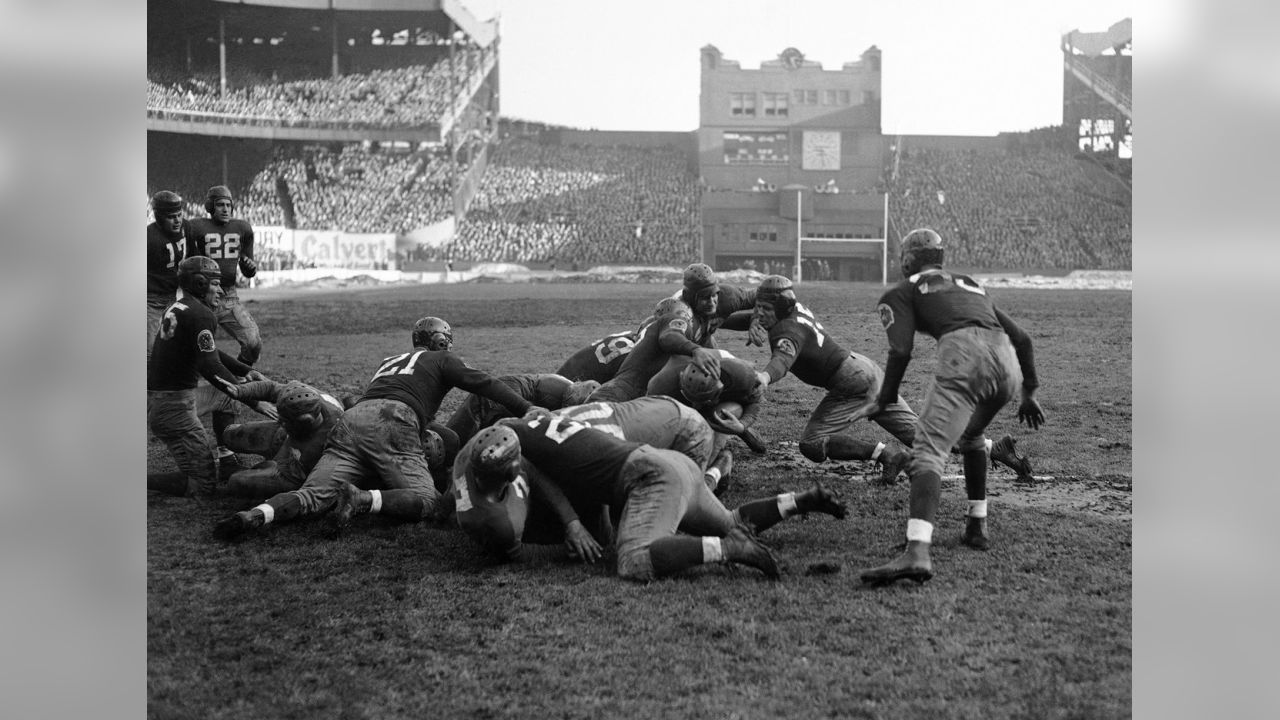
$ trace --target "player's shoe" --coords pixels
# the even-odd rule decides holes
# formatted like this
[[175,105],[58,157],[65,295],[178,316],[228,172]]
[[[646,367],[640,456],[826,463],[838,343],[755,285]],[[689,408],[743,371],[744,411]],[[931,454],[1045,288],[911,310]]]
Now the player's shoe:
[[903,579],[915,580],[920,585],[933,577],[928,543],[909,542],[906,551],[898,558],[885,565],[861,572],[860,578],[865,583],[877,588]]
[[961,539],[962,544],[974,549],[985,551],[989,549],[990,544],[986,528],[986,518],[966,517],[966,527]]
[[241,511],[222,519],[216,523],[213,532],[216,538],[227,541],[231,541],[251,531],[264,525],[264,518],[262,514],[249,511]]
[[847,514],[847,507],[844,502],[840,500],[839,495],[827,489],[815,480],[814,487],[797,497],[798,505],[803,498],[803,506],[802,513],[816,512],[829,515],[838,519],[844,519]]
[[722,548],[726,562],[747,565],[761,570],[769,579],[778,579],[781,575],[778,559],[770,548],[757,538],[750,528],[743,524],[737,524],[722,540]]
[[1016,440],[1010,435],[1006,435],[993,443],[990,453],[993,468],[998,463],[1005,465],[1016,473],[1018,482],[1034,482],[1031,465],[1026,457],[1018,455],[1016,448]]
[[350,483],[344,482],[339,490],[334,508],[326,517],[326,534],[331,538],[337,539],[349,526],[352,518],[360,512],[358,507],[359,503],[360,489]]
[[752,452],[761,455],[767,454],[768,450],[767,446],[755,431],[751,428],[746,428],[739,436]]
[[896,483],[899,475],[906,467],[910,461],[911,455],[909,451],[905,450],[899,450],[895,455],[885,458],[884,453],[888,452],[888,448],[882,452],[880,461],[881,463],[881,473],[879,479],[879,483],[883,485],[892,485]]

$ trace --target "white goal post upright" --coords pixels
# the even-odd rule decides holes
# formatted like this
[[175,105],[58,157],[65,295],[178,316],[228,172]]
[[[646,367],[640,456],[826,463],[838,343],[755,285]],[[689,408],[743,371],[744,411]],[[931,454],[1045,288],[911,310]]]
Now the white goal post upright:
[[804,237],[802,231],[800,205],[802,198],[800,191],[797,191],[797,240],[794,265],[794,282],[799,285],[802,281],[802,256],[801,249],[803,243],[864,243],[881,244],[881,255],[882,285],[887,285],[887,272],[888,268],[887,255],[888,215],[888,197],[887,193],[883,195],[883,221],[882,225],[884,237],[878,238],[851,238],[841,239]]

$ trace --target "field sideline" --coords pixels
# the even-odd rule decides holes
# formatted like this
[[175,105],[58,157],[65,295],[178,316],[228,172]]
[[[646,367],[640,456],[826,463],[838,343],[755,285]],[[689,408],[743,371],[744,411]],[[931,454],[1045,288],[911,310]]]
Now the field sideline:
[[[1103,290],[1001,290],[991,294],[1033,337],[1048,425],[1035,433],[1017,425],[1012,404],[995,420],[990,436],[1014,433],[1041,481],[1020,486],[1004,468],[991,471],[991,552],[979,553],[957,545],[965,502],[957,463],[948,466],[934,554],[936,576],[930,583],[869,590],[857,583],[857,570],[889,560],[900,548],[906,515],[907,485],[874,486],[875,468],[858,463],[811,464],[795,452],[796,435],[822,392],[789,378],[770,388],[758,428],[771,449],[763,458],[739,447],[726,506],[820,481],[844,496],[852,512],[843,522],[822,516],[790,520],[763,535],[787,562],[783,580],[769,583],[753,571],[711,567],[678,579],[637,586],[615,578],[611,562],[583,567],[550,546],[525,565],[498,566],[487,563],[454,526],[397,524],[362,516],[341,540],[327,541],[313,522],[278,527],[230,546],[211,538],[212,523],[252,502],[224,499],[202,503],[158,496],[148,498],[148,715],[155,718],[472,717],[665,717],[684,718],[829,717],[1115,718],[1131,716],[1131,292]],[[264,334],[263,372],[276,379],[300,379],[335,392],[358,392],[381,358],[407,349],[411,323],[428,313],[446,318],[455,328],[455,352],[491,373],[552,372],[572,351],[601,335],[634,326],[675,284],[471,284],[343,290],[271,289],[241,291]],[[882,287],[870,284],[805,283],[798,293],[839,343],[883,362],[887,347],[873,309]],[[920,337],[902,393],[918,407],[933,360],[933,341]],[[768,355],[723,332],[721,346],[760,366]],[[163,448],[152,440],[147,452],[150,471],[173,467]],[[454,390],[440,411],[445,418],[463,398]],[[876,425],[858,428],[867,438],[888,439]],[[234,355],[234,341],[218,339]]]

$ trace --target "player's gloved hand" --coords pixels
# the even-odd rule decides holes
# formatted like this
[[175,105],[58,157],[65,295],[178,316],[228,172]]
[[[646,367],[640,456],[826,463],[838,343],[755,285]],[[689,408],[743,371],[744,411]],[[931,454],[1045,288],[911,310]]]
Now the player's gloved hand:
[[571,557],[577,558],[591,564],[602,557],[603,551],[601,547],[578,519],[573,519],[565,528],[565,544]]
[[766,347],[768,344],[768,331],[762,326],[757,318],[753,316],[748,329],[748,338],[746,344],[748,346]]
[[269,379],[261,372],[255,369],[250,369],[242,382],[259,381],[268,381]]
[[713,378],[718,378],[720,371],[720,354],[718,350],[700,347],[694,351],[692,356],[694,364]]
[[1038,429],[1045,421],[1045,415],[1037,400],[1036,400],[1032,391],[1029,391],[1024,388],[1022,392],[1022,398],[1017,413],[1017,417],[1019,421],[1027,425],[1032,429]]
[[241,255],[238,262],[242,274],[247,278],[252,278],[257,272],[258,266],[255,260],[251,257]]
[[746,429],[741,420],[725,410],[721,408],[716,408],[713,412],[708,424],[718,432],[734,435],[741,435]]

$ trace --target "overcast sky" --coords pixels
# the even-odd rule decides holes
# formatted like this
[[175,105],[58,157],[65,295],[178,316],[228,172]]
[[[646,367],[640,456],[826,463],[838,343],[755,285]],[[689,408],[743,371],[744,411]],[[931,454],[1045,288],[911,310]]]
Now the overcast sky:
[[1061,123],[1062,66],[1059,39],[1068,30],[1099,32],[1133,13],[1136,0],[876,0],[546,0],[462,0],[479,18],[498,13],[501,19],[501,103],[503,116],[602,130],[692,130],[698,126],[699,48],[711,43],[746,69],[755,69],[791,45],[828,70],[838,69],[874,44],[883,51],[882,130],[888,134],[991,135]]

